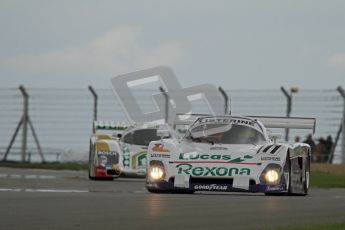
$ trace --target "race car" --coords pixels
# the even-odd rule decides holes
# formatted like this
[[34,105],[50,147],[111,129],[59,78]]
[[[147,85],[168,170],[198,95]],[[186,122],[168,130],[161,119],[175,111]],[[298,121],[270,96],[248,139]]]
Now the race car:
[[172,138],[164,139],[162,138],[168,136],[168,132],[164,130],[157,130],[158,134],[162,139],[151,142],[148,148],[146,187],[149,192],[158,193],[172,192],[185,193],[193,193],[197,191],[243,192],[261,192],[267,195],[280,194],[294,194],[307,195],[309,186],[310,158],[311,151],[309,145],[302,143],[277,143],[277,139],[280,135],[273,133],[266,128],[282,128],[315,129],[315,118],[250,117],[246,116],[200,116],[192,123],[182,140],[177,140]]
[[90,139],[89,162],[89,179],[109,179],[111,180],[118,177],[122,174],[129,176],[146,176],[146,163],[147,147],[151,141],[161,139],[156,134],[159,126],[147,124],[126,126],[126,125],[113,122],[102,122],[96,121],[94,124],[94,130]]

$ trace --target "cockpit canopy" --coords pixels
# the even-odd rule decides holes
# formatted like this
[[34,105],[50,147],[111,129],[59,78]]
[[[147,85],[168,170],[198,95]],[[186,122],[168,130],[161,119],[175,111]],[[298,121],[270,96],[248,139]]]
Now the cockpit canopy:
[[189,140],[194,142],[228,144],[261,144],[267,141],[263,132],[263,128],[257,121],[250,119],[246,118],[224,117],[203,117],[197,119],[191,126],[187,132],[185,138]]
[[123,136],[121,140],[125,143],[129,144],[134,145],[148,146],[151,141],[155,141],[160,139],[161,138],[157,136],[157,129],[155,128],[146,128],[144,129],[139,129],[131,131],[127,133]]

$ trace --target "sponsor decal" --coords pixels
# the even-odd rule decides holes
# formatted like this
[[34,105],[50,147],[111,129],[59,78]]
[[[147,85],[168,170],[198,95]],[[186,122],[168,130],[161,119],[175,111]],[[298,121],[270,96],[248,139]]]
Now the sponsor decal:
[[225,191],[229,188],[228,187],[227,185],[219,185],[215,184],[211,184],[209,185],[195,185],[194,188],[196,190],[204,190],[213,191],[217,191],[222,190],[220,191]]
[[185,164],[178,164],[175,166],[178,174],[185,174],[195,176],[215,176],[220,177],[224,176],[243,175],[250,175],[251,172],[249,168],[238,168],[218,167],[193,167],[193,165],[184,163]]
[[253,121],[244,119],[225,118],[224,118],[203,118],[205,119],[201,119],[198,121],[198,125],[200,123],[218,123],[223,124],[221,123],[228,124],[242,124],[252,126],[256,125],[255,124]]
[[275,157],[265,156],[260,158],[262,159],[260,160],[267,161],[279,161],[282,159],[279,157]]
[[106,169],[118,169],[119,168],[118,164],[111,162],[107,162],[105,165]]
[[161,154],[157,153],[153,153],[149,155],[154,158],[170,158],[170,155],[168,154]]
[[117,164],[119,161],[119,154],[115,151],[97,151],[97,155],[98,161],[100,165],[103,165],[107,167],[111,167],[112,164]]
[[[178,160],[196,161],[194,162],[199,161],[196,163],[202,163],[203,160],[208,163],[240,163],[242,162],[254,158],[250,155],[245,155],[242,157],[238,157],[234,159],[231,159],[231,155],[223,154],[197,154],[199,153],[187,154],[181,153],[180,152]],[[246,163],[249,164],[258,164],[256,163]]]
[[132,168],[135,169],[141,169],[146,168],[146,157],[147,153],[146,151],[142,151],[132,156]]
[[97,155],[116,155],[119,154],[115,151],[105,151],[99,150],[98,152],[97,150]]
[[155,144],[155,145],[152,149],[152,151],[159,152],[170,152],[170,150],[166,149],[163,144]]
[[125,145],[123,149],[123,167],[125,168],[129,168],[130,166],[130,151],[127,145]]
[[179,160],[220,160],[229,161],[231,160],[231,156],[230,155],[214,154],[196,154],[198,153],[192,154],[188,154],[180,153],[179,158]]
[[285,188],[281,185],[273,187],[272,186],[268,186],[266,187],[266,191],[283,191],[284,189]]

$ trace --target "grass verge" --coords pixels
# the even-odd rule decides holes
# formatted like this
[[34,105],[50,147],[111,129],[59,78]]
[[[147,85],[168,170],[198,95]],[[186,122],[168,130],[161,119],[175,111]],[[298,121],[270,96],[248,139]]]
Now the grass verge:
[[315,171],[316,172],[311,172],[310,177],[310,185],[311,187],[324,188],[345,188],[345,175],[342,175],[325,172],[321,172]]
[[298,227],[286,227],[276,228],[273,230],[334,230],[345,229],[345,222],[343,223],[331,224],[313,225],[306,225]]

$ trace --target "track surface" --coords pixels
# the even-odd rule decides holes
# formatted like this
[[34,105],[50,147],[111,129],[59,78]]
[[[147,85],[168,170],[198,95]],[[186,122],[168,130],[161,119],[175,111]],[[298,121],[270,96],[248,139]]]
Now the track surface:
[[39,170],[0,168],[0,229],[6,230],[15,229],[118,229],[266,229],[270,227],[311,224],[329,223],[345,221],[345,189],[312,189],[308,197],[267,197],[261,194],[231,193],[197,193],[193,195],[163,194],[150,194],[144,189],[144,179],[127,179],[123,178],[113,181],[89,181],[84,172]]

